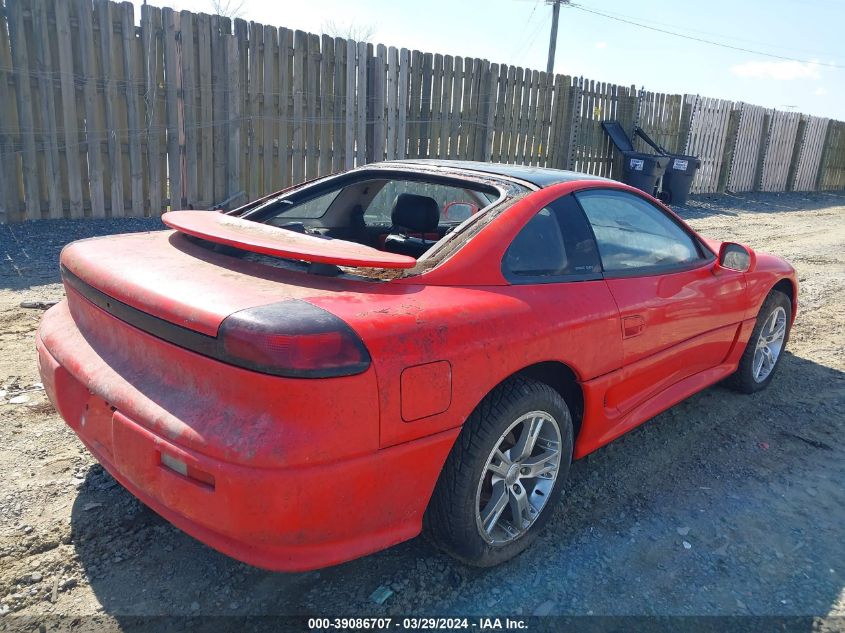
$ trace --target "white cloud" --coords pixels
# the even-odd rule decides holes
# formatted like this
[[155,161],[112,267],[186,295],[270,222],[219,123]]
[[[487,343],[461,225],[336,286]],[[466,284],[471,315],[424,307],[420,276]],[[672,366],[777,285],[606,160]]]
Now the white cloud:
[[786,81],[800,79],[808,79],[817,80],[821,78],[820,66],[817,62],[781,61],[750,61],[730,67],[731,72],[740,77],[782,80]]
[[608,43],[605,41],[599,41],[595,43],[595,47],[598,49],[605,49],[608,47]]

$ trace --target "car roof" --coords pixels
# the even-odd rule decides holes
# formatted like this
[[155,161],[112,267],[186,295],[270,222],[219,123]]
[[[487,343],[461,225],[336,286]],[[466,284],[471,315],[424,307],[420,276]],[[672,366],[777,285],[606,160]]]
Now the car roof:
[[431,159],[413,159],[410,160],[387,161],[381,164],[390,164],[409,165],[418,164],[439,167],[447,169],[457,169],[481,172],[502,177],[521,180],[542,188],[561,183],[582,180],[610,180],[606,178],[579,172],[549,168],[511,164],[493,163],[474,161]]

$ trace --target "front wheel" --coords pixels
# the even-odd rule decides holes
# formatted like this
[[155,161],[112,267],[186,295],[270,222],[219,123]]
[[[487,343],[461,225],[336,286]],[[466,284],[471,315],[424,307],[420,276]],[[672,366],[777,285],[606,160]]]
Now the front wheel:
[[567,405],[558,393],[545,383],[516,377],[507,381],[490,393],[468,419],[445,464],[426,514],[426,530],[437,545],[455,557],[474,566],[489,567],[508,560],[528,547],[551,516],[556,502],[561,496],[571,461],[573,445],[572,421]]
[[788,296],[781,291],[773,290],[766,298],[758,314],[757,320],[736,372],[729,379],[730,386],[743,393],[752,393],[766,388],[773,378],[782,358],[788,338],[791,323],[792,305]]

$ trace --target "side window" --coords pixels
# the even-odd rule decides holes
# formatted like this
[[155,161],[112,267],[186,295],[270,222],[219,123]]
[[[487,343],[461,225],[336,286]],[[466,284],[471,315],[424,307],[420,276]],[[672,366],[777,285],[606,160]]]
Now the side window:
[[328,209],[339,194],[339,190],[333,190],[309,200],[290,206],[284,208],[268,222],[272,224],[283,224],[294,220],[303,219],[317,219],[323,217],[326,213]]
[[507,279],[519,283],[550,281],[560,277],[596,274],[602,272],[596,247],[586,220],[571,196],[565,196],[542,209],[528,222],[514,239],[505,254],[502,268]]
[[603,268],[607,272],[627,271],[651,267],[691,264],[702,257],[692,237],[662,211],[642,198],[624,191],[602,190],[591,190],[575,194],[591,225],[596,238]]

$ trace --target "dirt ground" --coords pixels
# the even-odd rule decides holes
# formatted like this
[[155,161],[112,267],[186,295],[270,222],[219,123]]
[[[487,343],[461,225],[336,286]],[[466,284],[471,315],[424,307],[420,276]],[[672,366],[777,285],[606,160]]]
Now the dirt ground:
[[[24,616],[98,614],[117,627],[133,616],[220,614],[380,615],[391,614],[823,615],[845,615],[845,240],[845,194],[790,194],[697,197],[679,211],[694,227],[715,238],[737,240],[789,258],[798,270],[801,286],[799,315],[779,374],[768,391],[747,397],[717,385],[677,406],[573,466],[567,494],[543,536],[520,558],[492,570],[469,569],[451,560],[419,538],[376,555],[318,572],[295,574],[269,573],[229,559],[175,529],[133,498],[95,463],[38,389],[33,337],[42,310],[20,307],[21,302],[60,299],[56,260],[61,244],[88,235],[158,228],[158,220],[52,221],[0,227],[0,390],[7,392],[0,399],[0,615],[0,629]],[[381,605],[370,597],[379,586],[393,592]],[[17,395],[27,396],[23,404],[8,403]]]

